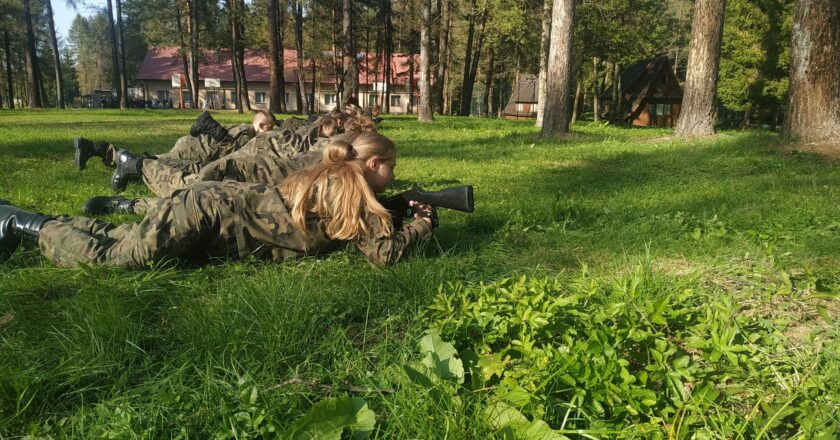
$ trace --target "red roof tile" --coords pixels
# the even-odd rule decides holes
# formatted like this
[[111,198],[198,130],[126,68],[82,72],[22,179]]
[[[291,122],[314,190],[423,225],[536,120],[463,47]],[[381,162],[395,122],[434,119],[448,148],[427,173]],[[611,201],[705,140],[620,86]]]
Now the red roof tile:
[[[176,47],[167,47],[163,48],[149,48],[136,76],[136,80],[158,80],[169,81],[173,75],[184,73],[183,62]],[[231,62],[228,51],[218,51],[204,50],[199,60],[199,78],[217,78],[223,81],[233,81]],[[246,49],[244,59],[246,79],[250,82],[270,82],[269,63],[267,53]],[[383,72],[377,72],[376,54],[362,52],[359,57],[360,73],[359,82],[363,85],[369,85],[375,82],[381,82]],[[392,56],[392,85],[405,85],[408,75],[408,55],[399,53]],[[298,82],[297,71],[296,50],[284,49],[284,79],[286,83],[294,83]],[[327,62],[323,69],[327,72],[318,72],[323,83],[335,83],[336,80],[331,62]],[[304,69],[304,82],[311,82],[311,59],[306,59]],[[332,52],[325,52],[323,58],[332,59]],[[419,78],[419,71],[414,71],[415,84]],[[419,57],[414,55],[415,65],[419,67]]]

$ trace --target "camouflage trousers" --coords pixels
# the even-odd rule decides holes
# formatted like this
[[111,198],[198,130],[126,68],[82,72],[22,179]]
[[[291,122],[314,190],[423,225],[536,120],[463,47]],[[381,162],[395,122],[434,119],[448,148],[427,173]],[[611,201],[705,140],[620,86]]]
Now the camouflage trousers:
[[142,180],[153,193],[161,197],[168,197],[176,191],[184,189],[197,182],[206,181],[220,181],[226,179],[242,182],[267,183],[278,182],[287,176],[290,170],[286,162],[297,155],[314,149],[319,150],[324,144],[323,140],[311,137],[302,137],[289,132],[274,132],[265,136],[258,136],[238,151],[203,166],[198,162],[177,162],[154,160],[143,161],[142,172]]
[[305,254],[308,247],[328,249],[335,246],[331,242],[313,243],[293,226],[282,196],[276,188],[266,185],[253,185],[230,182],[207,182],[176,194],[170,198],[162,198],[150,203],[148,211],[143,219],[135,223],[116,225],[84,217],[60,217],[45,224],[40,233],[39,246],[43,255],[58,266],[71,267],[86,264],[131,268],[143,268],[155,263],[173,258],[202,261],[209,258],[270,257],[281,260]]

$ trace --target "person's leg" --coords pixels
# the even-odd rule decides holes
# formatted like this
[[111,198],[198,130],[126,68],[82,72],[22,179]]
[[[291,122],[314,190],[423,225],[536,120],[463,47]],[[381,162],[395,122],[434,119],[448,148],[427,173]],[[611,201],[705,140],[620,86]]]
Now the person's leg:
[[201,235],[207,230],[202,226],[214,223],[203,218],[203,212],[196,210],[196,203],[180,197],[158,199],[146,216],[138,222],[115,226],[91,219],[64,217],[46,223],[40,232],[39,247],[43,255],[58,266],[73,267],[83,264],[92,264],[139,269],[166,258],[177,258],[201,242]]
[[150,190],[155,194],[161,197],[170,197],[175,191],[186,188],[196,181],[196,174],[170,166],[159,160],[145,160],[142,165],[141,176],[143,181]]

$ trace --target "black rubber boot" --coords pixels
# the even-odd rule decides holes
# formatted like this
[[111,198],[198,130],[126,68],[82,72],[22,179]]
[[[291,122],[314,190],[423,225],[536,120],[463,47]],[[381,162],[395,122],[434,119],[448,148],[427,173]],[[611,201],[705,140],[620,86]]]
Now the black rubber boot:
[[5,257],[14,252],[20,245],[22,240],[24,239],[37,243],[42,226],[47,222],[53,219],[53,217],[26,211],[11,205],[8,201],[0,200],[0,256]]
[[145,157],[133,154],[127,150],[119,150],[116,155],[116,167],[112,176],[111,185],[115,191],[122,191],[126,186],[129,181],[136,180],[140,180],[142,176],[142,164]]
[[197,120],[190,130],[190,136],[198,137],[201,134],[207,134],[213,139],[219,142],[224,141],[228,136],[228,131],[223,126],[213,119],[212,115],[209,112],[205,111],[197,118]]
[[135,200],[126,199],[120,196],[96,196],[87,200],[82,209],[86,215],[102,215],[114,213],[125,214],[134,214],[134,208]]
[[92,157],[96,156],[101,158],[104,164],[107,162],[106,156],[109,143],[105,142],[95,142],[85,138],[79,137],[74,137],[74,146],[75,152],[74,159],[75,163],[80,170],[85,169],[87,161]]

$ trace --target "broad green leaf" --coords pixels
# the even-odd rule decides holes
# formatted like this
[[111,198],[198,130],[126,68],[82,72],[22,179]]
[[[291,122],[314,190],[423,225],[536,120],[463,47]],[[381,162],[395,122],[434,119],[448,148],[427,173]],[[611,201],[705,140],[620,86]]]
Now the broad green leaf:
[[500,401],[496,401],[485,409],[485,419],[492,427],[498,430],[515,423],[528,423],[528,419],[519,411],[507,403]]
[[355,397],[344,396],[336,398],[327,398],[317,403],[302,417],[294,423],[287,437],[297,439],[340,440],[342,433],[345,429],[349,429],[354,440],[361,440],[367,438],[375,427],[375,413],[369,409],[363,399]]
[[464,370],[462,361],[456,357],[458,353],[452,344],[442,340],[437,332],[430,332],[420,340],[420,349],[422,354],[424,354],[423,363],[434,375],[443,380],[452,380],[457,383],[462,383],[464,378]]

